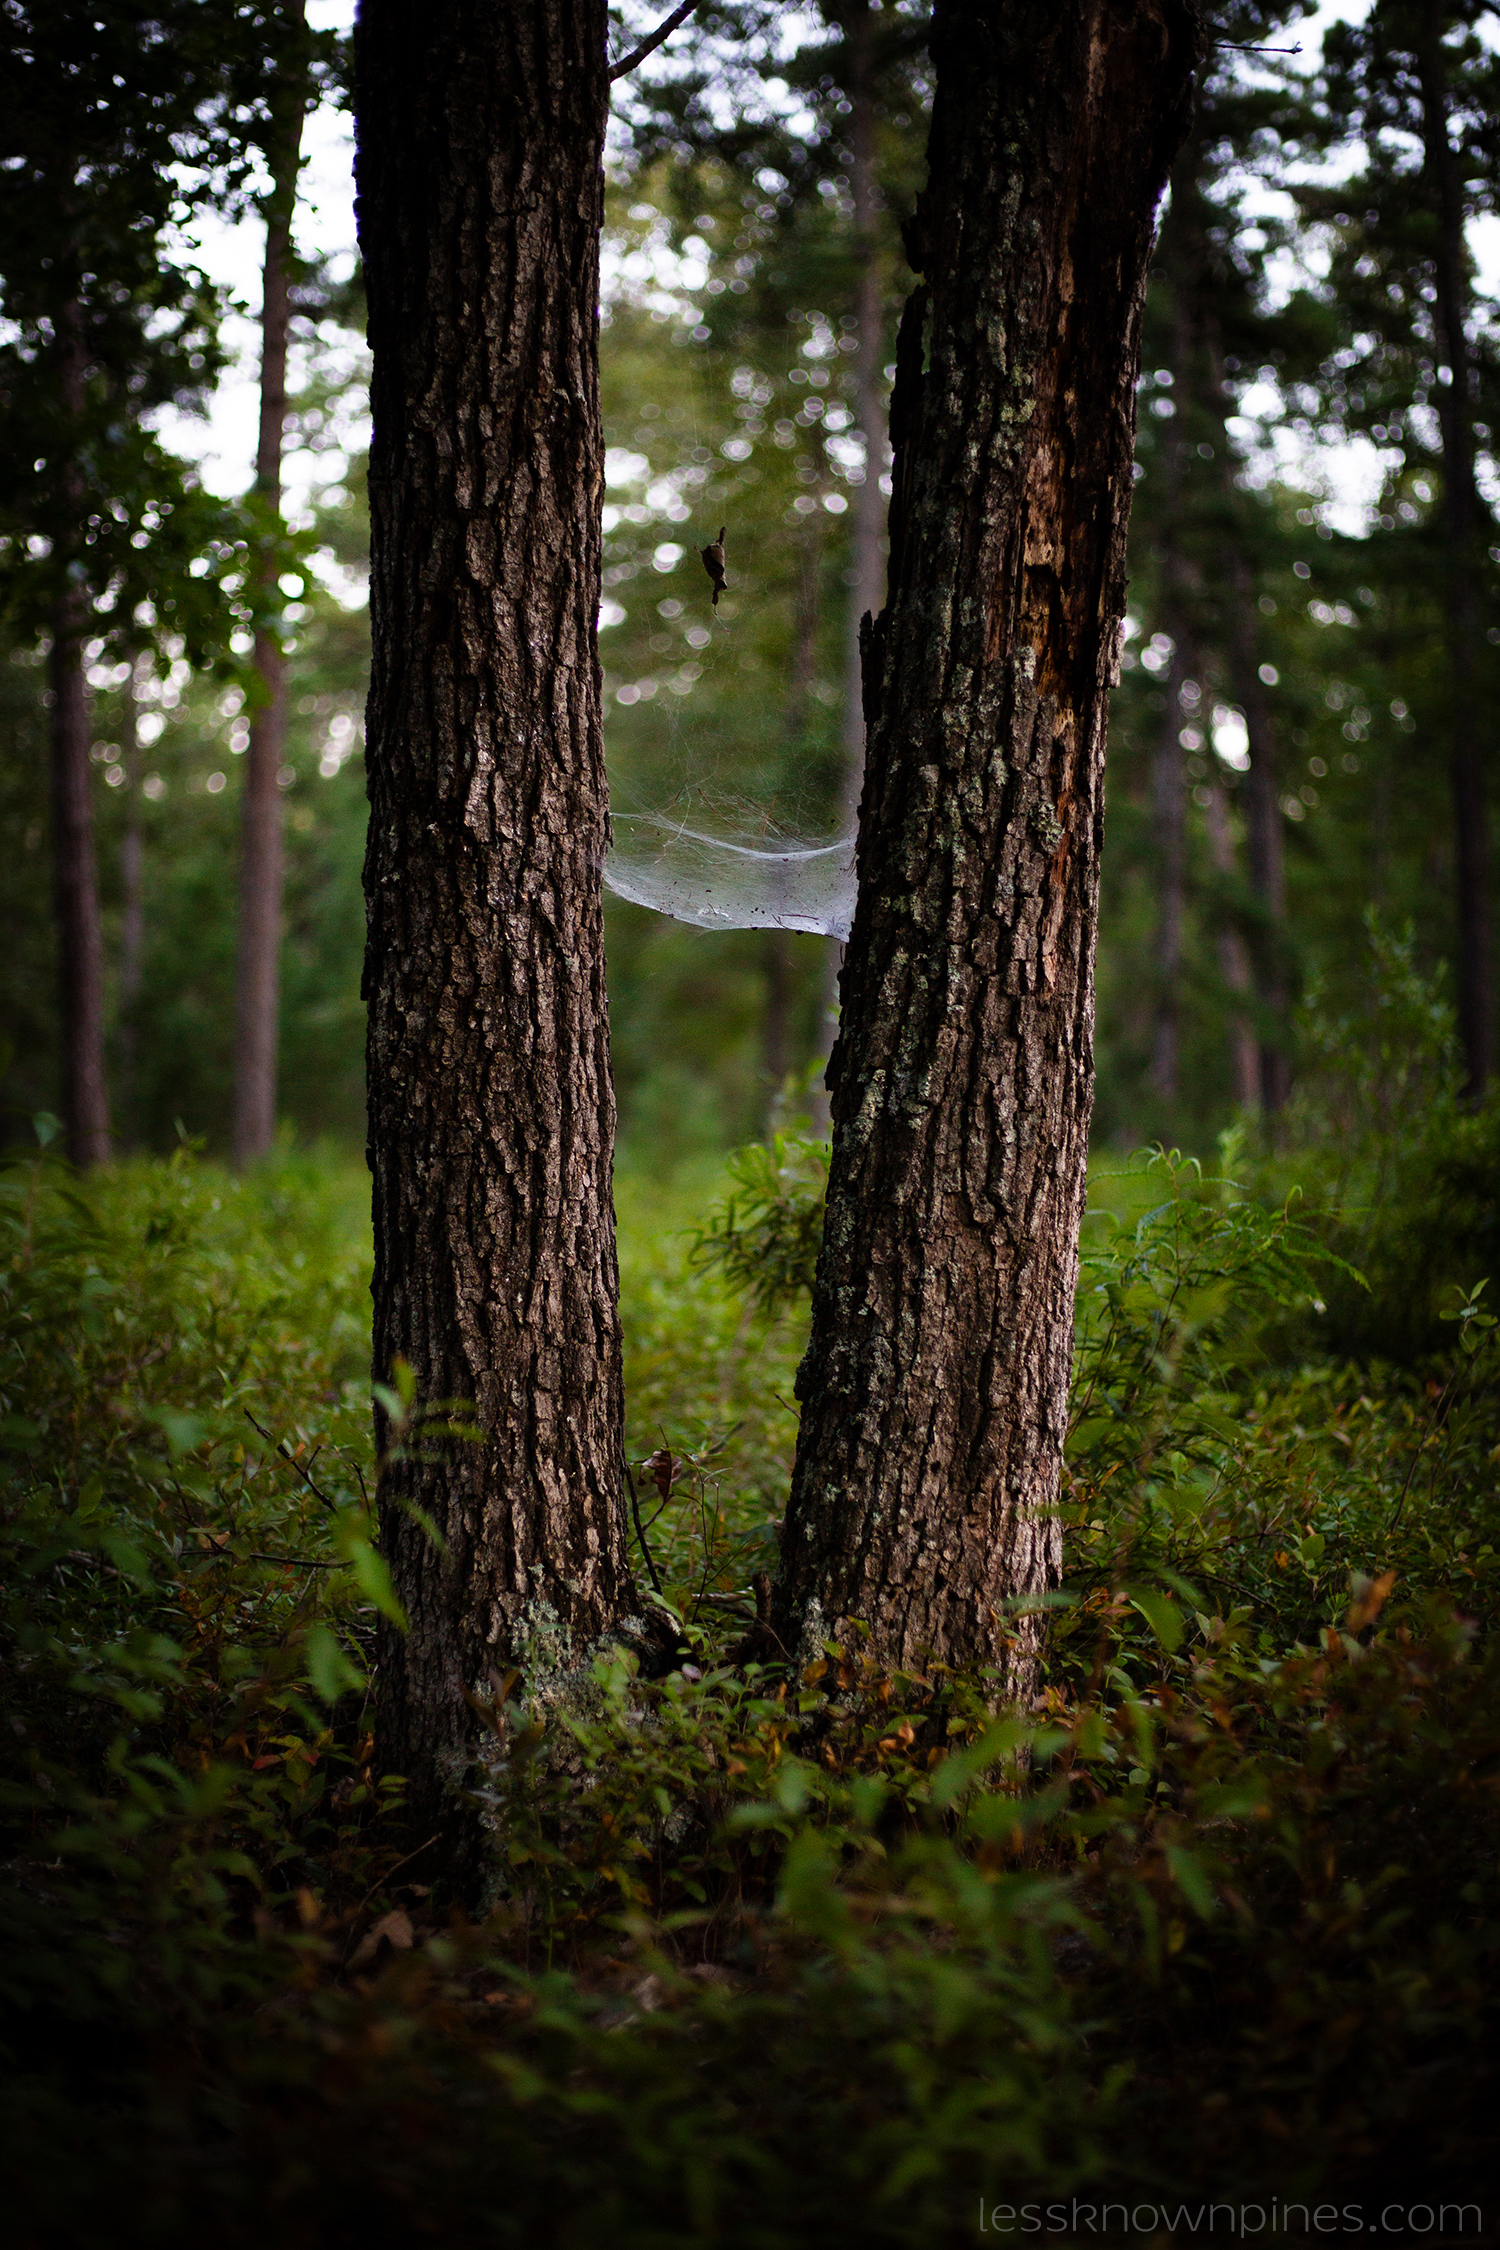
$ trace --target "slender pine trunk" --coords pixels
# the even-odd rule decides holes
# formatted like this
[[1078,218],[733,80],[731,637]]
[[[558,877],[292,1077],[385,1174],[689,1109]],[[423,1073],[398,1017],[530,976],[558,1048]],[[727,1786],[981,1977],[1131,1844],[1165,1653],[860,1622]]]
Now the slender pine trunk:
[[[820,538],[812,524],[805,524],[799,538],[795,630],[789,688],[783,723],[785,739],[794,758],[804,746],[809,704],[816,668],[819,601]],[[765,1130],[770,1133],[778,1121],[785,1080],[794,1065],[792,1047],[792,1010],[795,986],[793,945],[789,932],[771,929],[764,934],[763,955],[766,992],[764,1063],[767,1086]]]
[[1225,559],[1231,596],[1230,667],[1234,695],[1245,719],[1249,760],[1245,787],[1248,884],[1258,912],[1250,954],[1260,1020],[1259,1045],[1260,1102],[1266,1118],[1272,1121],[1290,1096],[1291,1074],[1287,1044],[1286,899],[1283,815],[1280,807],[1275,728],[1266,687],[1260,675],[1252,573],[1244,555],[1236,547]]
[[[284,875],[283,805],[279,779],[286,753],[285,659],[278,631],[266,625],[256,633],[253,662],[257,691],[252,703],[242,790],[233,1139],[235,1163],[243,1166],[268,1153],[275,1138],[279,1028],[279,963]],[[266,234],[261,325],[260,412],[254,489],[267,545],[257,576],[260,602],[273,607],[281,561],[278,553],[287,398],[287,370],[291,301],[291,242],[307,91],[306,62],[297,48],[286,63],[278,92],[272,187],[265,205]],[[301,34],[306,0],[284,0],[283,15],[289,37]]]
[[120,851],[121,903],[119,968],[118,1093],[124,1146],[132,1146],[138,1131],[139,1089],[138,1085],[139,1039],[137,1016],[143,984],[145,939],[144,886],[144,836],[141,812],[142,748],[140,739],[138,694],[146,671],[146,660],[137,658],[126,690],[123,759],[125,770],[126,820]]
[[1470,352],[1466,324],[1470,294],[1465,240],[1463,195],[1449,133],[1447,77],[1442,39],[1451,19],[1441,0],[1427,0],[1418,59],[1423,108],[1426,169],[1437,221],[1434,246],[1436,341],[1450,378],[1433,386],[1442,446],[1451,788],[1455,821],[1458,1016],[1470,1099],[1481,1095],[1495,1068],[1495,1005],[1491,930],[1488,759],[1494,718],[1479,708],[1477,661],[1481,627],[1478,589],[1483,584],[1479,536],[1483,505],[1476,486],[1472,424]]
[[[104,1052],[104,952],[92,800],[89,709],[83,645],[88,623],[87,597],[70,585],[57,595],[52,614],[49,662],[50,712],[50,793],[60,1012],[60,1094],[66,1152],[81,1170],[108,1161],[112,1149]],[[84,406],[85,354],[80,308],[72,302],[60,319],[57,357],[59,390],[63,407],[81,429]],[[82,479],[76,478],[78,511],[83,514]]]
[[51,699],[51,802],[55,908],[58,934],[61,1038],[61,1102],[66,1153],[81,1170],[108,1161],[111,1151],[109,1113],[104,1057],[104,956],[91,785],[90,732],[80,599],[70,592],[54,604],[49,671]]
[[[864,443],[864,481],[857,487],[852,532],[843,707],[843,766],[837,833],[851,837],[856,830],[865,764],[865,730],[861,646],[862,620],[878,613],[884,596],[885,499],[881,489],[887,446],[884,364],[885,310],[880,263],[874,67],[874,17],[867,0],[857,0],[845,22],[850,54],[849,184],[857,281],[855,303],[855,422]],[[826,950],[824,1016],[830,1042],[838,1024],[841,945],[830,939]],[[826,1132],[830,1116],[826,1091],[814,1099],[814,1123]]]
[[1231,1000],[1228,1028],[1231,1074],[1236,1104],[1244,1111],[1256,1106],[1260,1095],[1259,1051],[1248,1009],[1252,986],[1249,952],[1230,903],[1238,883],[1235,847],[1225,792],[1216,780],[1209,781],[1204,816],[1211,865],[1220,880],[1223,899],[1215,918],[1217,926],[1216,947],[1222,980]]
[[[1213,452],[1221,480],[1222,515],[1214,569],[1227,594],[1227,661],[1231,690],[1246,720],[1250,761],[1246,787],[1248,884],[1256,908],[1256,923],[1248,953],[1258,1018],[1257,1099],[1269,1120],[1285,1105],[1291,1086],[1286,1030],[1287,1002],[1284,841],[1277,777],[1277,747],[1269,694],[1260,676],[1261,655],[1253,575],[1239,532],[1244,502],[1234,480],[1236,455],[1226,425],[1233,406],[1226,385],[1224,340],[1219,325],[1213,232],[1218,220],[1204,193],[1206,153],[1202,131],[1192,130],[1173,173],[1171,206],[1162,234],[1162,261],[1173,287],[1179,381],[1192,385],[1197,412],[1213,431]],[[1234,1032],[1237,1080],[1243,1063],[1241,1029]],[[1166,513],[1169,551],[1175,551],[1170,493]],[[1177,485],[1181,489],[1182,455],[1175,453]]]
[[607,94],[605,1],[365,0],[358,33],[357,176],[373,358],[371,689],[367,726],[368,846],[369,1156],[375,1184],[374,1373],[410,1366],[421,1401],[471,1401],[483,1440],[408,1452],[382,1479],[382,1539],[411,1629],[383,1635],[380,1727],[385,1764],[407,1774],[420,1818],[439,1814],[477,1731],[466,1697],[512,1660],[534,1676],[583,1661],[632,1603],[622,1486],[623,1402],[611,1170],[614,1118],[605,994],[601,873],[608,827],[596,621],[601,587],[602,432],[598,380],[598,267]]
[[887,438],[883,364],[885,324],[878,237],[879,193],[876,167],[874,69],[874,19],[867,0],[860,0],[849,16],[847,31],[850,50],[850,189],[853,223],[853,250],[858,277],[856,294],[855,417],[865,450],[864,480],[857,490],[853,524],[850,593],[847,612],[843,745],[844,769],[842,833],[852,834],[857,820],[865,754],[865,729],[860,638],[863,617],[878,614],[884,595],[885,502],[881,489]]
[[[1157,917],[1154,942],[1156,991],[1150,1071],[1151,1087],[1161,1103],[1170,1106],[1177,1100],[1186,877],[1186,821],[1184,756],[1180,738],[1183,714],[1180,690],[1188,674],[1184,642],[1177,638],[1176,653],[1168,675],[1166,711],[1150,755],[1150,789]],[[1173,617],[1168,629],[1182,632],[1181,615]]]
[[927,186],[906,239],[924,282],[908,303],[898,341],[889,602],[866,639],[867,762],[858,838],[859,898],[842,980],[843,1018],[830,1070],[835,1138],[810,1345],[797,1381],[803,1412],[776,1597],[776,1628],[786,1645],[809,1649],[863,1620],[885,1661],[991,1663],[1023,1691],[1040,1636],[1033,1604],[1060,1567],[1057,1510],[1093,1077],[1093,974],[1107,695],[1118,668],[1141,308],[1157,202],[1188,119],[1197,19],[1175,0],[943,0],[932,22],[936,85]]

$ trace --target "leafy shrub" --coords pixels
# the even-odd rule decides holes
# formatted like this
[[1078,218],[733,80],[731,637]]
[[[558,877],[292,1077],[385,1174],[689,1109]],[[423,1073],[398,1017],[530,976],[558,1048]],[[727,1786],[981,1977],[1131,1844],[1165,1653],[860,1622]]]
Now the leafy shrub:
[[1487,1276],[1500,1276],[1500,1101],[1466,1102],[1454,1017],[1440,978],[1424,979],[1416,964],[1414,933],[1389,933],[1372,913],[1367,919],[1366,977],[1361,1005],[1340,1015],[1331,1014],[1315,986],[1303,1017],[1304,1085],[1290,1123],[1290,1144],[1279,1169],[1295,1168],[1327,1241],[1363,1278],[1332,1272],[1327,1293],[1327,1336],[1334,1348],[1350,1356],[1410,1365],[1444,1348],[1443,1318],[1456,1298]]
[[[305,1165],[241,1186],[187,1157],[76,1191],[43,1161],[6,1174],[0,1338],[0,1650],[7,1692],[0,1931],[8,2216],[22,2243],[367,2241],[400,2230],[460,2242],[969,2242],[978,2202],[1106,2193],[1152,2199],[1475,2192],[1487,2165],[1497,2027],[1494,1334],[1482,1292],[1454,1300],[1439,1359],[1380,1375],[1314,1348],[1333,1265],[1314,1222],[1161,1153],[1097,1184],[1083,1270],[1068,1489],[1068,1570],[1037,1707],[996,1719],[986,1677],[894,1675],[835,1650],[799,1674],[737,1656],[744,1579],[784,1472],[785,1421],[733,1430],[740,1404],[795,1357],[796,1308],[763,1308],[641,1226],[624,1254],[629,1348],[653,1389],[632,1450],[665,1512],[676,1589],[702,1588],[690,1666],[647,1683],[625,1656],[600,1666],[592,1707],[559,1712],[512,1676],[490,1710],[483,1809],[495,1833],[496,1900],[477,1924],[449,1908],[373,1757],[368,1625],[385,1592],[369,1533],[362,1298],[367,1250],[341,1178]],[[818,1189],[815,1148],[742,1165],[709,1242],[802,1225]],[[692,1489],[721,1478],[713,1531]]]

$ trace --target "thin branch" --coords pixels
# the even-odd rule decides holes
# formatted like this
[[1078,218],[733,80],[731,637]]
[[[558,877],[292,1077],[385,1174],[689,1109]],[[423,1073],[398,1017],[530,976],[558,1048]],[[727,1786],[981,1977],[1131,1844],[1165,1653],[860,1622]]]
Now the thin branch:
[[[352,1561],[336,1561],[296,1556],[286,1556],[255,1552],[246,1558],[256,1562],[292,1568],[340,1570],[354,1567]],[[223,1559],[233,1560],[232,1556]]]
[[[244,1412],[251,1424],[301,1478],[311,1492],[330,1513],[337,1516],[339,1512],[335,1503],[321,1490],[308,1471],[298,1462],[283,1441],[276,1440],[257,1420],[247,1407]],[[322,1449],[321,1445],[313,1455],[314,1462]]]
[[610,69],[608,77],[611,84],[631,71],[664,43],[671,33],[694,12],[699,0],[683,0],[681,4],[663,22],[659,27],[621,61]]
[[665,1601],[663,1588],[642,1527],[638,1498],[628,1459],[623,1463],[637,1536],[645,1562],[658,1598]]
[[440,1840],[436,1833],[395,1864],[367,1892],[351,1918],[351,1926],[340,1964],[340,1973],[342,1973],[354,1942],[354,1932],[360,1916],[379,1890],[390,1885],[393,1877]]

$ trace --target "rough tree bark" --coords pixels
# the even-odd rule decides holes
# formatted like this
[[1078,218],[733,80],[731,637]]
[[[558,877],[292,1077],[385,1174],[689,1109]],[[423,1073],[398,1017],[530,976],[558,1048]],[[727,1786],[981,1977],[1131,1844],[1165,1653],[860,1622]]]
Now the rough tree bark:
[[[83,643],[87,605],[82,592],[66,587],[54,602],[49,659],[52,842],[60,1007],[60,1094],[66,1151],[73,1164],[85,1169],[110,1159],[110,1124],[104,1056],[104,954],[91,788],[90,729]],[[85,350],[77,304],[68,306],[59,325],[57,352],[59,393],[65,410],[80,422],[84,406]],[[84,508],[80,478],[77,498],[80,519]]]
[[[607,93],[605,0],[365,0],[358,32],[358,205],[373,349],[372,680],[368,717],[369,1144],[375,1220],[375,1374],[407,1362],[422,1400],[471,1400],[484,1438],[390,1468],[382,1482],[383,1539],[411,1630],[383,1640],[383,1758],[412,1777],[415,1805],[436,1808],[474,1730],[464,1696],[510,1659],[535,1668],[580,1658],[631,1601],[622,1496],[622,1384],[611,1173],[614,1108],[608,1056],[601,879],[608,818],[596,635],[601,563],[597,294]],[[448,1545],[441,1556],[408,1508],[428,1512]]]
[[1450,380],[1434,386],[1442,449],[1448,631],[1450,768],[1455,824],[1458,938],[1457,985],[1459,1027],[1467,1068],[1467,1094],[1477,1099],[1495,1070],[1495,1036],[1485,738],[1494,722],[1480,712],[1475,658],[1480,639],[1478,590],[1483,584],[1479,527],[1488,517],[1476,485],[1472,420],[1470,356],[1466,324],[1469,301],[1463,194],[1449,132],[1447,75],[1442,40],[1452,18],[1442,0],[1430,0],[1423,13],[1418,59],[1422,101],[1426,168],[1436,216],[1434,254],[1436,342]]
[[[275,1137],[279,1017],[279,963],[284,875],[283,807],[279,776],[285,760],[286,728],[285,660],[279,633],[266,626],[256,633],[253,663],[259,693],[252,706],[242,792],[233,1139],[235,1162],[241,1166],[269,1152]],[[267,537],[280,520],[291,299],[291,242],[308,84],[306,58],[294,49],[277,85],[271,188],[266,200],[259,419],[254,495],[263,510]],[[273,541],[258,571],[261,599],[273,597],[281,563]],[[305,23],[305,0],[284,0],[282,15],[294,41]]]
[[935,98],[927,188],[907,238],[920,286],[903,317],[891,424],[895,456],[888,605],[866,640],[867,765],[858,841],[859,899],[842,977],[842,1026],[831,1067],[835,1140],[810,1346],[798,1379],[803,1413],[776,1598],[777,1631],[803,1649],[864,1619],[883,1659],[994,1662],[1023,1687],[1038,1626],[1013,1608],[1055,1580],[1061,1546],[1056,1518],[1092,1085],[1093,967],[1107,690],[1117,670],[1141,307],[1157,200],[1188,119],[1197,19],[1179,0],[943,0],[934,17]]

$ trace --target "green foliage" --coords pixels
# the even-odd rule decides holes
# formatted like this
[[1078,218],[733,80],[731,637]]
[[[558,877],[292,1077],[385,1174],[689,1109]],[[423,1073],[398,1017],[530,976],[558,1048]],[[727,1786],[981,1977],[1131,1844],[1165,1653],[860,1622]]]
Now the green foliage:
[[753,1144],[732,1154],[727,1167],[735,1187],[725,1202],[714,1210],[692,1246],[695,1264],[722,1272],[731,1285],[748,1293],[752,1302],[767,1309],[785,1306],[811,1291],[822,1231],[828,1162],[827,1143],[776,1133],[768,1144]]
[[[785,1486],[792,1416],[756,1397],[788,1384],[802,1324],[785,1296],[819,1201],[817,1144],[788,1142],[736,1164],[688,1262],[694,1198],[623,1182],[625,1311],[640,1492],[665,1475],[668,1505],[653,1533],[694,1657],[654,1682],[625,1654],[599,1660],[592,1699],[561,1706],[512,1673],[476,1711],[495,1893],[478,1922],[444,1906],[437,1858],[377,1769],[369,1629],[385,1591],[369,1536],[362,1183],[309,1160],[239,1183],[187,1154],[75,1189],[44,1155],[6,1173],[0,1337],[5,1685],[3,1943],[7,2109],[22,2240],[353,2239],[401,2216],[461,2240],[767,2243],[970,2239],[977,2198],[1305,2194],[1470,2190],[1482,2176],[1494,2089],[1496,1901],[1495,1334],[1479,1288],[1452,1306],[1441,1358],[1376,1379],[1314,1344],[1333,1261],[1312,1219],[1235,1187],[1233,1145],[1215,1175],[1163,1153],[1096,1180],[1082,1271],[1065,1576],[1036,1707],[997,1715],[986,1678],[886,1674],[838,1649],[796,1674],[756,1626],[745,1590]],[[702,1489],[716,1476],[719,1535],[703,1530]]]
[[1412,928],[1393,932],[1372,912],[1366,916],[1361,962],[1341,979],[1341,1005],[1334,1006],[1320,981],[1309,994],[1303,1020],[1301,1087],[1289,1121],[1294,1163],[1321,1212],[1324,1235],[1364,1276],[1364,1287],[1335,1271],[1328,1279],[1328,1334],[1338,1348],[1367,1360],[1390,1360],[1408,1368],[1446,1347],[1445,1324],[1457,1299],[1500,1270],[1500,1110],[1493,1098],[1478,1104],[1464,1102],[1453,1014],[1443,973],[1425,974]]

